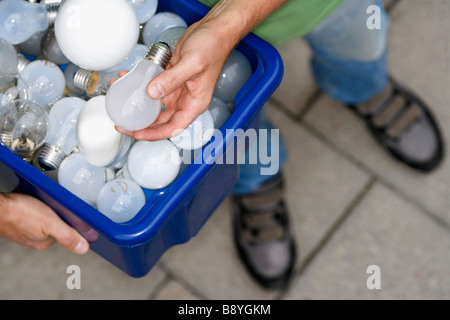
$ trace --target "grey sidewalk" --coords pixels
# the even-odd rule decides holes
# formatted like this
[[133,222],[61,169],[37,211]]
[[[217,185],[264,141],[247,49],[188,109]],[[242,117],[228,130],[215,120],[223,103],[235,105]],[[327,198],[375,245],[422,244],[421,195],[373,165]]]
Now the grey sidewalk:
[[[57,245],[44,252],[25,249],[0,239],[0,299],[372,299],[450,299],[450,163],[447,159],[438,170],[428,175],[419,174],[392,160],[374,141],[360,121],[339,103],[318,92],[309,72],[308,60],[309,52],[304,42],[298,39],[283,46],[280,51],[288,68],[281,86],[269,101],[268,116],[280,128],[290,151],[290,159],[287,165],[287,196],[300,255],[291,286],[283,291],[264,291],[249,278],[237,257],[232,241],[228,200],[224,202],[195,238],[185,244],[169,249],[148,276],[138,279],[131,278],[92,252],[82,257],[71,254]],[[450,140],[450,110],[448,104],[450,100],[450,34],[450,2],[434,0],[393,0],[391,37],[389,45],[391,73],[418,93],[431,105],[439,121],[448,145]],[[73,264],[80,266],[82,274],[81,290],[68,290],[66,268]],[[366,268],[371,265],[379,265],[381,272],[381,290],[368,290]]]

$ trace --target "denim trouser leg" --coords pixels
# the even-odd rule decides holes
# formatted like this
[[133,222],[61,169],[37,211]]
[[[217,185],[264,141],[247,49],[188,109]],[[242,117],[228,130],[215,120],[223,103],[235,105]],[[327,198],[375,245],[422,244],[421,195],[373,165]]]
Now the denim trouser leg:
[[[386,87],[388,75],[387,66],[387,52],[386,48],[388,31],[390,20],[384,9],[381,0],[348,0],[305,37],[312,50],[313,54],[311,61],[311,66],[315,81],[322,91],[343,103],[355,104],[367,100],[381,91]],[[247,163],[240,165],[240,178],[233,191],[236,194],[246,194],[252,192],[274,175],[261,175],[262,163],[253,164]],[[380,10],[381,29],[368,29],[367,22],[374,12],[367,10],[372,5],[376,5]],[[273,148],[279,151],[279,165],[280,171],[287,158],[287,152],[281,136],[279,142],[279,148]],[[261,129],[266,129],[270,131],[273,127],[265,117],[262,110]],[[270,143],[271,139],[267,139],[268,143],[267,149],[272,151]],[[251,149],[256,147],[256,142]]]

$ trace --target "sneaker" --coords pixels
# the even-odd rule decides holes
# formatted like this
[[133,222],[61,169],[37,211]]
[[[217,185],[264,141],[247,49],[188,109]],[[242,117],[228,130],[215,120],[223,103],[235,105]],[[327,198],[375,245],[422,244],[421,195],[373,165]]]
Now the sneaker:
[[232,201],[234,214],[233,219],[234,239],[238,254],[251,276],[263,287],[269,289],[278,289],[287,286],[294,267],[296,255],[296,249],[289,221],[288,211],[283,198],[283,176],[279,174],[252,193],[247,195],[232,195]]

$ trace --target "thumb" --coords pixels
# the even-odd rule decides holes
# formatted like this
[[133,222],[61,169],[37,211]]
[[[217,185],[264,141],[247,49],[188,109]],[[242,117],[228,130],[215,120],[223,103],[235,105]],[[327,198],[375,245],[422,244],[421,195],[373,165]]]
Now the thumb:
[[86,253],[89,249],[89,244],[87,240],[83,237],[74,229],[68,225],[61,221],[57,227],[56,224],[54,229],[49,233],[49,236],[53,237],[61,246],[70,251],[81,255]]
[[197,69],[194,64],[188,62],[189,59],[180,59],[176,64],[169,69],[165,70],[151,80],[147,87],[147,92],[149,96],[153,99],[160,99],[172,93],[176,90],[182,86],[189,80],[197,76],[200,71],[202,71]]

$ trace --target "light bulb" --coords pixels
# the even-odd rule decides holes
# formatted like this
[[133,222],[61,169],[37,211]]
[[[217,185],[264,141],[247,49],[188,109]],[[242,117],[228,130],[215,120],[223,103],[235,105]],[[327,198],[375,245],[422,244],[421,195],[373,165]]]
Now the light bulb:
[[44,31],[40,31],[33,34],[30,38],[23,42],[19,44],[18,45],[19,51],[23,53],[30,56],[34,56],[36,57],[42,54],[41,47],[41,42],[43,37],[45,33],[45,29]]
[[58,65],[66,64],[70,62],[67,58],[63,53],[56,39],[53,27],[50,27],[45,33],[41,41],[41,49],[44,59],[52,62]]
[[56,38],[61,49],[65,56],[73,63],[87,70],[99,71],[113,67],[119,63],[128,56],[135,46],[139,37],[139,24],[135,12],[126,0],[67,0],[59,9],[55,24],[55,32]]
[[80,98],[74,97],[67,97],[61,99],[55,103],[49,111],[50,131],[44,145],[40,150],[38,156],[38,160],[43,167],[53,170],[57,169],[64,158],[67,155],[77,146],[76,134],[75,133],[78,116],[86,101]]
[[177,177],[180,167],[181,160],[178,149],[175,145],[168,140],[160,140],[158,141],[137,141],[132,147],[128,155],[127,164],[128,171],[133,180],[142,187],[148,189],[159,189],[167,186]]
[[0,105],[4,106],[9,103],[17,99],[31,100],[31,93],[28,87],[23,88],[18,86],[19,79],[23,82],[21,78],[20,74],[14,74],[12,75],[0,76],[0,82],[9,83],[9,86],[4,88],[0,92],[1,96]]
[[157,119],[161,111],[162,104],[160,100],[155,100],[149,97],[146,90],[148,83],[165,69],[171,57],[171,52],[167,44],[161,43],[155,43],[150,49],[144,59],[140,60],[134,68],[128,73],[116,81],[107,92],[106,97],[106,106],[108,114],[114,123],[121,128],[130,131],[137,131],[148,127]]
[[9,42],[5,40],[0,38],[0,78],[0,91],[6,87],[11,83],[13,79],[6,77],[17,73],[18,57],[17,53],[13,45]]
[[252,74],[252,69],[250,64],[246,58],[242,53],[235,49],[231,53],[227,59],[217,83],[213,95],[228,104],[233,102],[236,96],[239,91],[249,79]]
[[185,27],[172,27],[162,32],[158,37],[156,41],[159,42],[164,42],[168,44],[172,52],[174,52],[177,45],[179,41],[185,32],[187,28]]
[[17,99],[7,105],[0,114],[0,138],[3,144],[10,148],[14,153],[30,162],[35,151],[41,147],[47,138],[49,129],[49,118],[46,109],[30,100]]
[[89,99],[86,103],[79,114],[76,127],[76,135],[78,143],[78,148],[88,162],[95,166],[106,167],[114,163],[121,154],[123,149],[130,145],[129,141],[131,137],[122,134],[115,130],[114,124],[109,117],[106,111],[105,102],[105,96],[102,95]]
[[2,0],[0,3],[0,20],[2,23],[0,26],[0,37],[8,41],[13,44],[19,44],[27,40],[35,33],[46,30],[52,23],[52,18],[55,14],[52,7],[46,7],[44,4],[30,3],[26,1],[6,0]]
[[230,110],[226,104],[223,101],[216,97],[213,97],[210,104],[209,109],[213,118],[214,122],[214,127],[219,130],[230,116],[231,114]]
[[58,183],[62,186],[87,203],[95,208],[97,196],[101,189],[106,184],[106,171],[104,167],[99,167],[91,165],[80,152],[74,152],[66,157],[61,163],[57,175]]
[[111,68],[107,69],[102,72],[106,73],[117,72],[123,70],[129,71],[133,69],[136,64],[145,56],[149,49],[148,47],[142,44],[138,43],[133,50],[122,62],[115,66]]
[[201,148],[193,150],[179,149],[179,153],[181,161],[180,168],[179,172],[176,178],[180,177],[189,166],[193,163],[194,163],[196,157],[202,152]]
[[167,29],[175,27],[187,27],[187,22],[177,14],[172,12],[159,12],[149,19],[145,25],[143,29],[142,36],[143,41],[145,45],[150,46],[157,41],[158,36]]
[[105,95],[108,91],[110,87],[109,81],[113,78],[117,78],[119,72],[115,71],[108,73],[101,71],[93,71],[82,69],[78,69],[73,76],[73,83],[75,87],[85,93],[88,97],[93,97],[101,95]]
[[96,202],[98,211],[100,212],[116,223],[123,223],[128,221],[135,217],[136,215],[146,203],[145,195],[142,189],[138,184],[131,180],[125,179],[115,179],[106,183],[99,192]]
[[51,105],[64,95],[65,85],[65,79],[62,70],[55,64],[49,61],[43,60],[36,60],[29,63],[23,70],[20,75],[21,77],[18,81],[18,87],[23,90],[30,90],[32,100],[41,105]]
[[86,96],[86,92],[83,90],[76,87],[74,81],[74,76],[77,71],[81,68],[72,63],[68,63],[63,73],[64,73],[65,81],[66,85],[66,89],[68,92],[68,94],[76,96],[82,97]]
[[139,24],[143,24],[147,22],[156,12],[158,4],[158,0],[127,0],[129,3],[133,8],[137,17]]
[[171,141],[178,147],[182,149],[191,150],[199,149],[208,142],[210,141],[215,132],[214,121],[210,111],[207,110],[201,114],[185,129],[180,133],[170,138],[170,142]]

